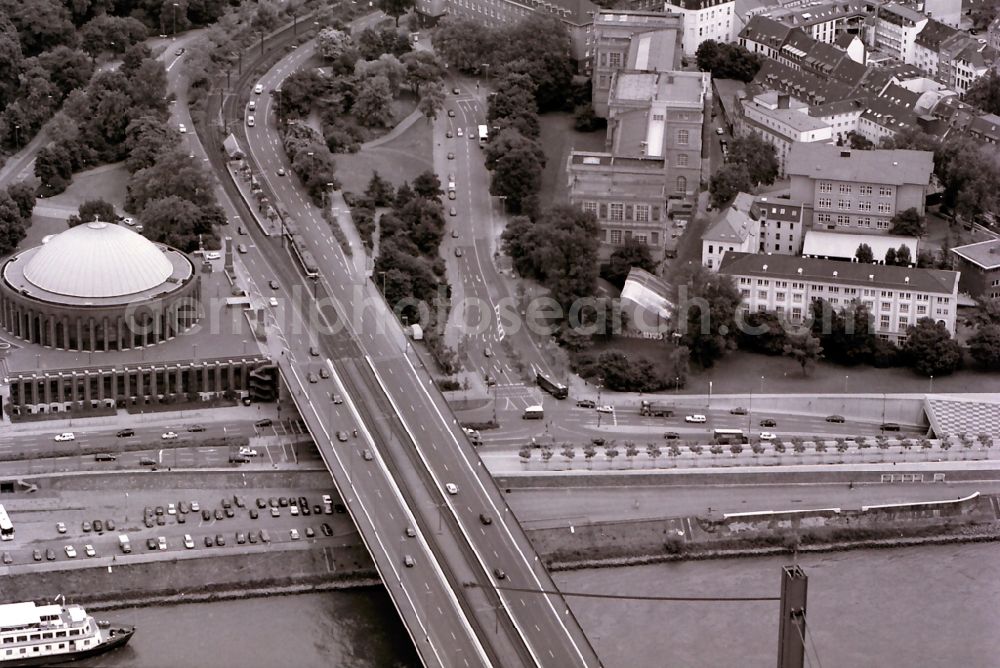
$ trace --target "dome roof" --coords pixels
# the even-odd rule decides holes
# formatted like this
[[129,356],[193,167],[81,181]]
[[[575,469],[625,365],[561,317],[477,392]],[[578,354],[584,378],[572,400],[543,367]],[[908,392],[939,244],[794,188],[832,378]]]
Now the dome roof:
[[165,282],[173,274],[173,265],[158,247],[139,234],[119,225],[97,221],[78,225],[55,236],[44,245],[39,247],[24,269],[24,277],[38,288],[57,294],[85,298],[115,297],[137,293],[154,288]]

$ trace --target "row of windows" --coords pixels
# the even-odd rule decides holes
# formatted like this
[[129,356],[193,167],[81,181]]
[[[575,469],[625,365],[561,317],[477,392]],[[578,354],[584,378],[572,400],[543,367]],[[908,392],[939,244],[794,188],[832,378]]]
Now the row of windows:
[[[19,649],[18,654],[21,655],[27,654],[28,648],[23,647]],[[14,650],[12,649],[7,649],[4,656],[14,656]],[[66,643],[58,643],[58,650],[64,650],[66,646]],[[48,643],[45,647],[46,652],[51,652],[53,646]],[[31,648],[34,653],[40,652],[40,646],[35,646]]]
[[861,228],[874,229],[889,229],[890,225],[890,221],[885,219],[874,219],[870,216],[861,216],[854,218],[852,224],[852,217],[847,215],[837,215],[835,219],[832,214],[820,213],[816,213],[816,223],[829,224],[835,221],[837,225],[842,227],[855,226]]
[[599,219],[615,221],[627,221],[646,222],[660,220],[660,207],[642,204],[583,202],[582,207],[584,211],[592,213]]
[[[917,301],[929,301],[929,295],[925,293],[899,292],[891,290],[881,290],[862,288],[859,293],[866,297],[873,297],[880,296],[884,299],[890,299],[894,297],[906,301],[912,301],[915,297]],[[754,285],[766,287],[788,288],[788,281],[783,280],[760,278],[753,279],[742,275],[739,279],[739,285]],[[808,284],[813,292],[824,292],[854,296],[859,294],[858,288],[846,286],[828,286],[821,284]],[[790,287],[794,290],[804,290],[808,285],[803,282],[792,282]],[[936,297],[937,304],[950,304],[950,297]],[[708,250],[712,252],[712,245]],[[872,304],[867,300],[865,304]]]
[[603,240],[614,245],[620,245],[626,240],[633,239],[649,245],[655,246],[659,245],[659,232],[652,232],[648,235],[643,233],[634,233],[629,230],[611,229],[613,230],[607,230]]
[[[886,330],[891,330],[891,315],[882,314],[879,320],[879,329]],[[898,316],[898,322],[897,329],[902,330],[906,328],[910,325],[910,320],[908,316]],[[793,306],[791,310],[792,319],[801,320],[803,311],[801,307],[795,307]],[[785,306],[776,304],[774,310],[776,314],[781,315],[785,314]],[[762,312],[767,310],[767,304],[759,303],[756,310]],[[750,296],[750,290],[741,290],[741,296],[745,298]],[[760,299],[766,299],[766,293],[760,292]],[[744,306],[743,313],[749,313],[749,306]],[[839,302],[836,298],[829,301],[835,305]],[[947,315],[939,311],[938,315]]]
[[3,644],[24,643],[29,641],[36,641],[71,636],[78,636],[83,634],[83,630],[74,628],[41,633],[35,633],[28,635],[8,636],[3,637]]
[[[816,208],[833,209],[833,199],[828,197],[819,197],[816,201]],[[847,211],[852,210],[854,204],[851,199],[842,198],[837,200],[837,209]],[[872,202],[865,200],[857,202],[856,210],[869,213],[872,209]],[[880,213],[889,214],[892,209],[891,203],[887,202],[878,202],[875,209]]]
[[[862,184],[857,186],[857,193],[863,196],[872,195],[874,191],[874,186],[867,184]],[[837,190],[840,194],[852,194],[854,191],[854,184],[846,183],[839,183]],[[833,193],[833,183],[829,182],[819,182],[818,187],[819,193]],[[880,197],[892,197],[894,193],[892,186],[879,186],[878,193]]]

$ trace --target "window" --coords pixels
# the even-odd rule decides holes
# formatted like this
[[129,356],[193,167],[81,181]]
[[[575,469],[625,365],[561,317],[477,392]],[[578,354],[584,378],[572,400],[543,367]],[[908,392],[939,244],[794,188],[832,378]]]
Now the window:
[[859,185],[859,194],[864,195],[872,195],[873,189],[872,185]]
[[850,226],[850,217],[846,215],[837,215],[837,226]]
[[784,292],[776,292],[775,297],[776,301],[785,301],[785,297],[786,293]]
[[926,315],[927,311],[927,307],[924,305],[917,305],[916,310],[917,315]]
[[741,289],[741,297],[745,298],[749,298],[752,292],[748,289]]
[[759,290],[758,293],[758,299],[765,300],[767,299],[767,291],[765,290]]
[[649,222],[649,205],[637,204],[635,207],[635,217],[636,221],[641,222]]
[[583,208],[584,212],[588,212],[594,214],[596,218],[598,211],[598,207],[596,202],[583,202]]
[[859,201],[857,207],[859,211],[868,212],[872,211],[871,201]]
[[887,186],[879,186],[879,197],[890,197],[893,195],[893,191],[891,187]]
[[822,197],[817,199],[816,206],[820,208],[832,208],[832,198],[826,198]]
[[832,193],[832,183],[826,182],[819,182],[819,193]]
[[850,184],[841,183],[839,186],[839,192],[842,194],[848,194],[852,193],[852,185]]
[[681,145],[687,145],[689,142],[689,131],[685,129],[677,130],[677,143]]
[[665,120],[665,115],[663,114],[658,114],[654,113],[651,118],[655,121],[661,121],[661,122]]
[[803,299],[803,295],[801,294],[793,294],[792,297],[792,301],[795,303],[802,303]]
[[890,316],[886,315],[882,315],[880,318],[880,328],[884,329],[888,329],[890,325]]
[[800,320],[802,317],[802,309],[795,306],[792,310],[792,318],[796,320]]
[[624,207],[622,203],[610,203],[610,220],[615,221],[623,221],[623,213]]
[[881,311],[886,312],[886,311],[890,311],[891,307],[891,303],[889,302],[882,302],[881,305]]
[[762,279],[758,278],[757,281],[757,285],[762,285],[766,286],[769,284],[768,279]]
[[613,244],[622,244],[622,230],[610,230],[610,242]]
[[851,206],[851,199],[838,199],[838,208],[842,210],[850,210]]
[[708,249],[708,253],[711,254],[715,253],[714,252],[714,247],[713,245],[709,245]]
[[687,193],[687,181],[686,177],[682,176],[678,176],[676,180],[676,191],[678,192]]
[[780,233],[776,233],[775,238],[776,240],[780,240],[781,236]]
[[688,154],[678,154],[676,159],[676,163],[678,167],[684,167],[688,166]]
[[616,68],[621,67],[622,59],[622,53],[609,53],[609,62],[610,66]]
[[816,221],[819,223],[831,223],[831,214],[821,213],[816,215]]
[[878,220],[877,223],[877,228],[880,229],[889,229],[890,225],[890,221],[884,220]]
[[909,311],[909,304],[905,303],[901,303],[899,306],[899,312],[902,313],[908,313]]
[[877,211],[880,213],[887,213],[891,212],[891,206],[889,203],[881,202],[877,206]]
[[909,322],[909,320],[907,316],[900,316],[899,319],[898,324],[900,328],[904,328],[908,326]]

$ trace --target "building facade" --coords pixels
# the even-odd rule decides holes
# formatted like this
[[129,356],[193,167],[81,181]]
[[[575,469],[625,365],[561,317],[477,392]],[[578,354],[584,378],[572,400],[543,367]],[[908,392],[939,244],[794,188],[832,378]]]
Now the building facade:
[[664,10],[670,13],[680,14],[683,18],[684,30],[682,39],[683,49],[686,56],[693,57],[702,42],[708,40],[724,43],[732,42],[735,34],[735,0],[665,0]]
[[960,287],[963,292],[973,297],[1000,298],[1000,240],[994,239],[958,247],[950,249],[961,275]]
[[944,325],[954,337],[958,302],[959,273],[955,271],[850,263],[833,260],[772,255],[768,256],[731,253],[724,258],[718,273],[732,276],[743,299],[741,307],[744,314],[759,311],[773,312],[793,322],[802,322],[810,316],[812,300],[823,299],[837,310],[856,302],[867,307],[874,317],[875,332],[880,338],[898,343],[905,341],[907,328],[926,316]]
[[902,63],[913,64],[915,59],[915,39],[928,22],[928,18],[909,6],[895,3],[875,5],[874,10],[873,30],[869,31],[872,39],[870,46],[879,49]]
[[805,223],[814,229],[885,234],[890,230],[892,217],[899,212],[914,207],[922,217],[925,211],[925,200],[933,166],[933,155],[930,151],[888,150],[854,151],[833,145],[814,143],[793,145],[789,155],[787,170],[790,181],[790,199],[804,203]]
[[609,102],[606,150],[602,152],[570,151],[566,164],[570,202],[597,215],[601,230],[601,253],[604,258],[628,238],[638,239],[649,245],[655,259],[662,260],[665,249],[667,199],[689,199],[700,189],[702,168],[701,149],[705,109],[710,97],[709,74],[694,72],[675,72],[665,73],[622,71],[614,74]]
[[721,211],[714,222],[702,236],[702,266],[714,271],[718,270],[724,256],[730,252],[757,253],[760,243],[761,224],[758,214],[753,205],[754,201],[752,196],[746,193],[739,193],[729,207]]
[[770,145],[774,147],[779,167],[779,176],[784,176],[788,154],[793,144],[813,142],[833,143],[833,129],[822,118],[810,116],[808,105],[784,93],[769,91],[741,101],[740,108],[741,112],[735,125],[735,130],[738,135],[754,134]]

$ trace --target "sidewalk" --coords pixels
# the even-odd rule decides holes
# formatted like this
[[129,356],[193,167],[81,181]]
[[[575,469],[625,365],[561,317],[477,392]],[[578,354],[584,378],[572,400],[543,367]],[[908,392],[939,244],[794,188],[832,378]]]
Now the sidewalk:
[[254,404],[250,406],[229,406],[206,408],[193,408],[189,410],[165,411],[131,414],[122,409],[118,410],[116,415],[92,417],[79,417],[12,423],[4,423],[4,432],[9,433],[54,432],[112,427],[124,428],[130,426],[163,424],[168,425],[175,425],[181,422],[218,422],[228,420],[255,420],[267,418],[278,419],[277,404]]

